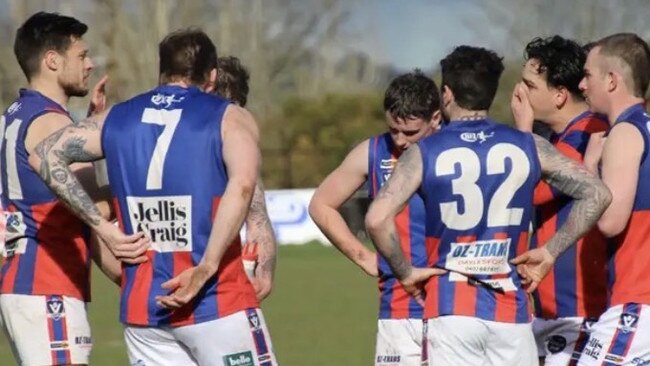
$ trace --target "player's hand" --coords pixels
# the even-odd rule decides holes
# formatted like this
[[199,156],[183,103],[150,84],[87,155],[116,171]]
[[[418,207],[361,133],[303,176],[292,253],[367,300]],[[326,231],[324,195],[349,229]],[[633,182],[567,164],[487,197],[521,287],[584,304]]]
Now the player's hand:
[[517,271],[522,279],[522,284],[527,286],[527,292],[532,293],[543,279],[553,267],[555,259],[545,247],[532,249],[515,258],[511,262],[512,264],[517,266]]
[[606,139],[605,132],[600,132],[596,133],[592,133],[587,146],[585,152],[583,163],[588,170],[594,175],[598,175],[598,165],[600,161]]
[[256,276],[250,279],[253,286],[255,290],[258,301],[262,301],[267,298],[270,294],[273,286],[273,282],[271,277],[269,275],[265,275],[261,273],[257,273]]
[[106,108],[107,104],[106,91],[106,84],[108,80],[108,75],[104,75],[93,88],[91,94],[91,98],[88,111],[88,116],[99,113],[103,112]]
[[407,293],[409,293],[420,305],[424,306],[424,283],[430,278],[434,276],[439,276],[447,273],[447,271],[439,268],[418,268],[412,267],[410,274],[406,277],[400,280],[400,282]]
[[378,277],[379,275],[378,269],[377,258],[376,256],[373,252],[372,255],[367,255],[362,259],[359,261],[358,265],[362,268],[365,273],[372,277]]
[[511,100],[511,108],[517,129],[523,132],[532,133],[533,130],[534,116],[533,110],[529,100],[529,88],[522,82],[520,82],[515,85]]
[[142,231],[131,235],[126,235],[115,225],[107,221],[105,224],[99,226],[96,230],[98,235],[106,244],[109,249],[117,259],[125,263],[132,264],[142,263],[147,261],[146,253],[150,246],[150,240]]
[[190,302],[198,293],[208,280],[211,277],[216,273],[216,269],[211,269],[204,265],[200,264],[196,266],[189,268],[182,272],[177,276],[163,283],[161,287],[172,291],[166,296],[156,296],[156,301],[159,306],[169,309],[177,309]]

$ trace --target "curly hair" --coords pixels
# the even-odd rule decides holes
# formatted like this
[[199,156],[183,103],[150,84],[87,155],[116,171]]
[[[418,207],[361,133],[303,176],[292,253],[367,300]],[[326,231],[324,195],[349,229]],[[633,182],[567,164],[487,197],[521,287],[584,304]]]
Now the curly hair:
[[453,93],[457,104],[462,108],[476,111],[489,109],[495,97],[501,75],[504,69],[502,59],[493,51],[483,48],[463,45],[456,48],[440,62],[442,75],[442,86],[447,86]]
[[583,100],[583,95],[579,88],[579,84],[584,76],[584,66],[586,59],[586,49],[574,41],[556,35],[543,39],[538,37],[529,42],[526,47],[524,53],[525,60],[535,59],[538,63],[537,72],[545,77],[548,84],[553,87],[564,87],[571,93],[573,97],[578,99]]

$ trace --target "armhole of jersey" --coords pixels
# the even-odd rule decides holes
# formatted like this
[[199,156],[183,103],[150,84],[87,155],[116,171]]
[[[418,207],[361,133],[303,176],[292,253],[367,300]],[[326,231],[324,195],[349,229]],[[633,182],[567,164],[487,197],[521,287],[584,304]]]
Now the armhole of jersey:
[[541,164],[539,160],[539,157],[536,144],[535,143],[534,138],[532,134],[527,133],[526,136],[529,141],[531,148],[533,152],[531,159],[533,164],[532,168],[534,169],[534,178],[535,184],[541,180]]
[[106,157],[105,140],[107,135],[106,133],[107,127],[111,118],[111,117],[115,111],[119,108],[120,104],[115,104],[111,109],[106,116],[102,127],[101,134],[100,142],[101,144],[101,149],[104,156],[105,159]]
[[421,140],[417,142],[418,149],[420,154],[420,156],[422,163],[421,182],[420,186],[416,191],[420,196],[423,201],[425,197],[424,190],[422,189],[425,183],[425,178],[428,167],[428,159],[426,159],[426,153],[427,151],[422,140]]
[[644,145],[643,148],[642,156],[640,161],[640,165],[644,163],[646,159],[648,154],[649,140],[648,131],[643,128],[637,124],[632,122],[626,121],[621,121],[616,123],[627,123],[633,126],[638,130],[642,137]]
[[58,110],[54,109],[44,109],[39,112],[33,115],[29,121],[21,126],[19,130],[16,142],[18,144],[17,148],[21,149],[25,152],[26,156],[30,156],[30,155],[26,148],[25,143],[27,132],[32,123],[38,118],[49,113],[58,114],[64,115],[69,118],[71,122],[73,122],[71,117],[63,111]]
[[373,137],[368,140],[368,166],[367,183],[368,197],[372,199],[376,194],[376,174],[375,163],[377,148],[379,137]]

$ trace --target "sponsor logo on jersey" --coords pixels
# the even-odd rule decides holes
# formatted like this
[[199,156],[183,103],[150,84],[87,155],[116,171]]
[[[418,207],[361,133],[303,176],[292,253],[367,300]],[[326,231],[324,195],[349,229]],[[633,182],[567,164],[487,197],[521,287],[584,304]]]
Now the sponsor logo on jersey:
[[159,252],[192,252],[191,233],[192,223],[191,196],[173,196],[139,197],[127,196],[127,200],[130,221],[134,232],[144,231],[151,241],[153,249]]
[[65,316],[64,310],[64,306],[63,302],[61,298],[51,298],[46,301],[47,316],[55,321],[59,320]]
[[18,102],[13,102],[15,103],[11,104],[7,110],[7,114],[11,115],[17,112],[21,109],[22,105],[22,104]]
[[260,319],[256,311],[252,311],[247,314],[247,315],[250,326],[253,331],[257,331],[260,330],[261,324]]
[[387,366],[399,365],[401,360],[401,356],[399,355],[378,355],[376,361],[376,365]]
[[460,138],[464,141],[473,143],[478,141],[481,144],[487,140],[487,139],[492,137],[494,136],[494,132],[487,134],[483,131],[481,131],[477,133],[475,132],[465,132],[460,134]]
[[222,358],[225,366],[255,366],[253,359],[252,352],[250,351],[246,351],[238,353],[226,355]]
[[602,351],[603,347],[603,343],[599,340],[596,338],[591,337],[593,338],[590,338],[583,352],[583,354],[584,354],[596,360],[598,359],[601,351]]
[[68,342],[64,341],[60,341],[56,342],[50,342],[50,349],[54,351],[60,350],[64,350],[69,348],[69,346]]
[[620,319],[619,325],[618,328],[624,333],[632,332],[636,330],[637,325],[638,321],[638,316],[634,314],[626,313],[622,313]]
[[185,97],[179,97],[177,100],[175,95],[174,94],[170,95],[167,95],[159,93],[152,96],[151,101],[154,105],[159,106],[163,105],[166,108],[170,107],[173,103],[177,103],[182,101]]
[[547,347],[548,351],[552,354],[556,354],[559,353],[564,350],[567,344],[567,342],[566,338],[560,335],[553,335],[547,338]]
[[511,269],[508,263],[508,258],[511,241],[511,238],[504,239],[484,240],[467,243],[451,243],[450,251],[447,256],[445,267],[465,274],[502,274],[509,273]]

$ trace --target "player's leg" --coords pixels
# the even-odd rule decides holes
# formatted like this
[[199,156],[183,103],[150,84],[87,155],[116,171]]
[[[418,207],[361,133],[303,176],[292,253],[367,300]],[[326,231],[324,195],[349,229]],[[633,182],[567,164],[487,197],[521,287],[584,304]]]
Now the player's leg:
[[650,365],[650,306],[628,303],[609,308],[591,328],[590,336],[577,365]]
[[427,320],[427,352],[430,364],[438,366],[451,366],[464,365],[487,366],[491,365],[486,361],[485,348],[487,339],[490,335],[489,330],[480,319],[463,316],[450,316],[452,315],[433,318]]
[[87,319],[85,304],[81,300],[58,296],[42,296],[6,294],[0,296],[0,309],[4,331],[7,335],[18,364],[23,365],[88,365],[90,352],[92,345],[89,325]]
[[171,332],[170,328],[130,326],[126,325],[124,331],[125,341],[130,364],[134,366],[153,366],[198,365],[197,361],[191,356],[191,352],[181,343],[177,340]]
[[498,365],[521,366],[536,365],[538,361],[537,346],[533,334],[531,323],[518,324],[487,321],[482,322],[489,330],[489,334],[485,350],[488,365]]
[[248,309],[215,320],[176,328],[172,331],[175,337],[187,347],[200,365],[231,366],[239,365],[262,366],[276,366],[277,364],[266,323],[260,309]]
[[550,366],[568,366],[573,354],[576,350],[580,351],[586,343],[587,336],[583,329],[584,318],[578,317],[569,317],[549,320],[541,319],[533,320],[533,330],[538,349],[539,356],[545,358],[543,365]]
[[422,350],[423,328],[421,319],[378,319],[378,326],[375,359],[375,366],[393,365],[410,366],[420,366],[422,361]]

